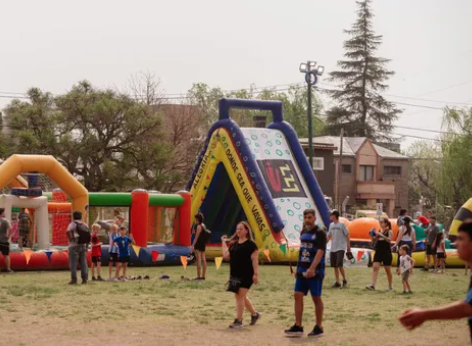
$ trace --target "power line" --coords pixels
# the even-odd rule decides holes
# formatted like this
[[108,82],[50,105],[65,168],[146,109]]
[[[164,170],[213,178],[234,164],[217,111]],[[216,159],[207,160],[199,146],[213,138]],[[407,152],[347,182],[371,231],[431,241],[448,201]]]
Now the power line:
[[428,92],[418,95],[418,97],[435,93],[449,89],[457,87],[471,83],[472,83],[472,80],[468,80],[470,81],[463,82],[461,83],[448,86],[434,91]]
[[425,132],[429,132],[443,134],[458,135],[458,133],[442,131],[440,130],[424,129],[411,127],[396,125],[392,125],[396,128],[399,128],[412,130]]

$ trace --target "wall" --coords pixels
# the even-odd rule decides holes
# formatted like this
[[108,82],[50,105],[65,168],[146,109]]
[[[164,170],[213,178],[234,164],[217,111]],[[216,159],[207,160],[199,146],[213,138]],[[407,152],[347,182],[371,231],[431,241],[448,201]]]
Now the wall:
[[324,161],[324,170],[315,170],[314,172],[322,191],[323,191],[324,195],[334,198],[334,190],[335,174],[334,167],[333,150],[323,150],[315,148],[314,153],[314,157],[323,157]]
[[[409,160],[401,159],[403,160],[393,159],[383,159],[381,168],[382,172],[382,177],[383,181],[395,181],[395,192],[396,196],[395,203],[395,215],[397,215],[400,208],[408,209],[408,178]],[[384,175],[384,166],[398,166],[402,167],[401,175]]]
[[[356,185],[356,176],[355,172],[356,168],[356,159],[353,157],[343,157],[342,163],[343,165],[350,164],[352,167],[351,173],[342,173],[341,177],[340,192],[340,202],[344,201],[345,197],[348,196],[350,197],[348,205],[354,205],[355,201]],[[335,163],[340,159],[336,156],[334,159]],[[335,199],[333,197],[333,202]]]

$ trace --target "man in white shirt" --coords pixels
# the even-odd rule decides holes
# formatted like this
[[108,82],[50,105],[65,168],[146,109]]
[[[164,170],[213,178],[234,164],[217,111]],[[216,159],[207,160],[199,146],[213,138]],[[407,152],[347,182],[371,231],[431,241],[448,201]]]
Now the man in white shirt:
[[[331,223],[329,229],[328,236],[328,240],[331,240],[330,255],[330,261],[331,265],[334,269],[336,281],[332,287],[337,288],[346,287],[348,282],[347,281],[345,271],[343,265],[344,258],[347,248],[347,252],[351,252],[350,245],[350,239],[349,232],[345,224],[339,221],[339,212],[335,210],[330,215]],[[339,271],[344,279],[342,285],[340,284],[339,279]]]

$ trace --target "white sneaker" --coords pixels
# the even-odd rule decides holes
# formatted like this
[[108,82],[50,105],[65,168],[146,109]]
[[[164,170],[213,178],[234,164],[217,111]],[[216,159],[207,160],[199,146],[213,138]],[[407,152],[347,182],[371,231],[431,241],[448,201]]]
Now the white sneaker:
[[387,289],[388,293],[389,292],[393,291],[392,285],[391,287],[390,285]]

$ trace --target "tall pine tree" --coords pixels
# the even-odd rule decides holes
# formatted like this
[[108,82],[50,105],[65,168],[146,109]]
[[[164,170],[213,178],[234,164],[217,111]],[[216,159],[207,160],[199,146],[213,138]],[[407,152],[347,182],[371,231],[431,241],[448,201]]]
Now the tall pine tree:
[[375,35],[372,26],[373,13],[370,6],[371,0],[357,2],[358,8],[358,19],[353,25],[351,30],[344,30],[351,37],[344,42],[345,51],[344,56],[346,60],[337,61],[340,71],[330,72],[330,81],[334,82],[339,86],[334,90],[327,91],[338,105],[328,110],[326,132],[332,135],[338,135],[343,127],[346,135],[356,137],[367,137],[377,141],[392,141],[388,135],[393,127],[393,123],[401,112],[393,103],[386,100],[380,93],[388,88],[386,81],[395,73],[387,70],[385,66],[390,60],[374,56],[382,41],[382,35]]

